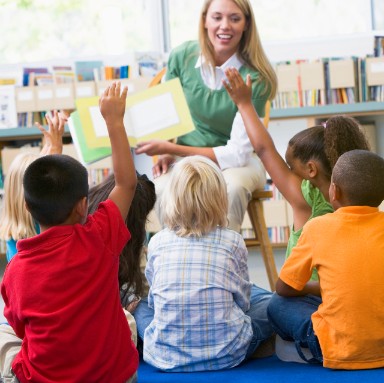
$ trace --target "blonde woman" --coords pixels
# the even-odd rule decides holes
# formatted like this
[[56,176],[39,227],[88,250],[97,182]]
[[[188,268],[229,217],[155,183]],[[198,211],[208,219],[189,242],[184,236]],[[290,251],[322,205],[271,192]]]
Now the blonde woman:
[[176,163],[163,195],[161,205],[166,228],[154,235],[148,244],[148,260],[145,272],[150,288],[148,299],[141,300],[134,314],[137,322],[138,332],[144,343],[143,356],[145,361],[158,368],[167,371],[192,371],[215,370],[234,367],[254,354],[261,344],[272,336],[273,332],[267,318],[267,307],[272,294],[250,283],[247,262],[247,249],[240,234],[227,228],[227,192],[224,177],[215,163],[203,156],[190,156]]
[[[266,181],[264,168],[258,157],[253,154],[253,149],[245,130],[241,116],[222,85],[222,81],[225,77],[225,70],[230,67],[238,69],[244,78],[249,74],[253,81],[253,104],[260,116],[264,116],[264,112],[266,101],[275,97],[277,83],[276,76],[264,52],[256,26],[251,4],[248,0],[206,0],[201,11],[199,26],[199,41],[189,41],[174,49],[171,53],[167,64],[166,81],[178,77],[182,85],[196,130],[179,138],[176,143],[158,140],[140,143],[136,152],[151,155],[159,155],[158,160],[153,169],[157,195],[161,195],[169,178],[171,167],[178,157],[200,154],[205,156],[218,163],[227,184],[229,209],[228,213],[229,227],[239,232],[251,194],[255,189],[264,187]],[[156,203],[156,212],[160,215],[159,205]]]
[[[4,183],[4,194],[3,207],[0,218],[0,239],[6,240],[6,255],[8,263],[17,252],[16,244],[19,239],[28,238],[33,236],[39,233],[39,227],[25,207],[24,197],[23,178],[26,169],[39,155],[28,152],[23,152],[15,157],[10,166],[6,175]],[[47,113],[48,130],[39,124],[35,124],[43,134],[44,142],[40,155],[53,154],[62,154],[62,138],[64,131],[64,125],[66,121],[64,114],[54,111],[52,118]]]

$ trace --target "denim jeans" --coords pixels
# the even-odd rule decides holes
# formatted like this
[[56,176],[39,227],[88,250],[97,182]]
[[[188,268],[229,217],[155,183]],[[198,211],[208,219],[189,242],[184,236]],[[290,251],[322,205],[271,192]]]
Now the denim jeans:
[[[311,316],[318,308],[322,301],[320,297],[309,295],[297,297],[283,297],[275,293],[270,301],[268,308],[268,316],[271,324],[275,331],[283,340],[295,342],[297,352],[303,360],[309,363],[323,363],[322,353],[318,339],[314,332],[312,323]],[[311,351],[313,358],[307,359],[303,354],[301,347],[307,348]]]
[[[245,359],[249,358],[255,351],[263,341],[271,337],[274,333],[273,329],[269,322],[267,315],[267,308],[271,298],[272,293],[252,284],[250,302],[250,309],[245,314],[251,318],[253,336],[246,355]],[[148,306],[148,298],[142,298],[139,304],[133,314],[136,320],[138,336],[144,341],[144,332],[154,318],[154,310]]]

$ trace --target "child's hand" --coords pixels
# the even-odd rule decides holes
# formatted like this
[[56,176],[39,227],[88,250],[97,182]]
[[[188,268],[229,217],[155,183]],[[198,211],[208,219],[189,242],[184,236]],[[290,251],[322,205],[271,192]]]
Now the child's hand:
[[175,157],[169,154],[163,154],[165,155],[160,155],[158,159],[156,164],[153,166],[152,170],[154,178],[156,178],[166,173],[169,169],[175,162]]
[[99,101],[99,105],[100,111],[108,126],[117,122],[122,122],[124,116],[126,105],[126,100],[128,89],[126,85],[121,92],[121,82],[114,82],[113,84],[106,88],[101,96]]
[[226,90],[236,105],[239,106],[242,104],[250,103],[252,94],[252,83],[251,78],[249,74],[247,76],[246,83],[245,83],[237,69],[232,68],[228,68],[225,72],[228,81],[223,80],[223,84]]
[[44,139],[44,145],[41,152],[41,155],[52,154],[61,154],[63,146],[62,139],[64,132],[64,126],[67,121],[67,116],[62,112],[59,113],[55,110],[53,113],[53,117],[52,119],[48,113],[45,115],[48,125],[48,130],[45,130],[43,126],[36,122],[35,123],[39,130],[43,133]]

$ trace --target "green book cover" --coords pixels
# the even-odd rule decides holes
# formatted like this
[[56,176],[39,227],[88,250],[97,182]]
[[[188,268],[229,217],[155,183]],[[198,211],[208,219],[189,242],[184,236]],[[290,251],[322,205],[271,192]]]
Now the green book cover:
[[111,155],[111,147],[105,147],[91,148],[87,145],[80,119],[79,114],[76,110],[75,112],[71,113],[68,123],[69,130],[71,134],[72,139],[80,160],[83,164],[87,165],[102,159]]

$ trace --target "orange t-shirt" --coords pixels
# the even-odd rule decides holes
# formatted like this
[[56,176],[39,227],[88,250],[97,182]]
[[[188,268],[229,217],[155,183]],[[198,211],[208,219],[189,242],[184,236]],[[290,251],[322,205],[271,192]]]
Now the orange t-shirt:
[[322,303],[312,317],[313,326],[322,350],[324,367],[339,369],[370,369],[384,366],[384,242],[384,213],[375,208],[364,206],[341,207],[336,212],[312,219],[305,225],[298,243],[285,263],[280,274],[281,281],[300,291],[310,278],[314,266],[318,270],[322,299]]

